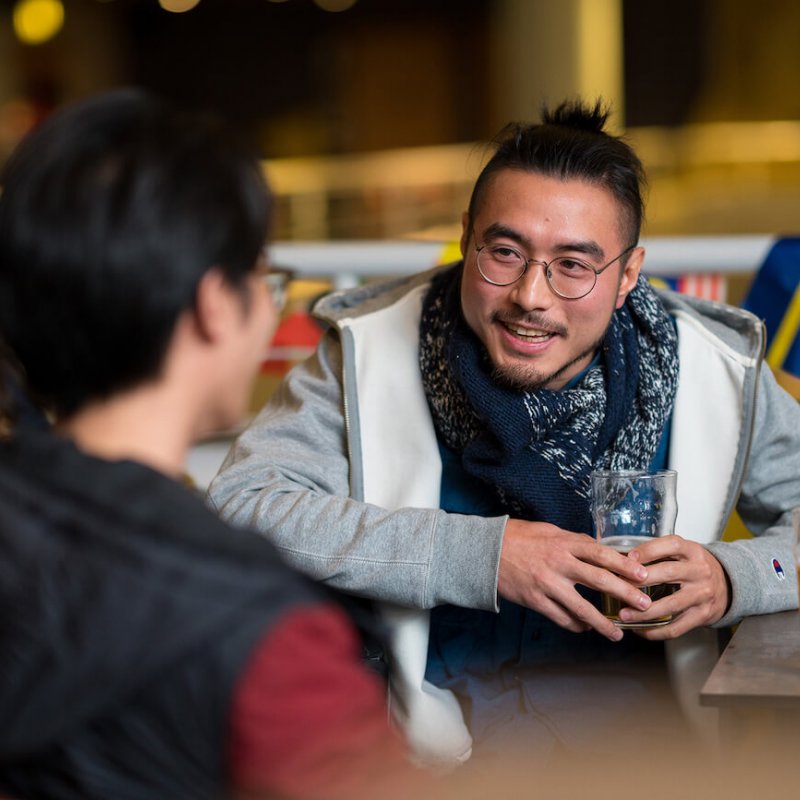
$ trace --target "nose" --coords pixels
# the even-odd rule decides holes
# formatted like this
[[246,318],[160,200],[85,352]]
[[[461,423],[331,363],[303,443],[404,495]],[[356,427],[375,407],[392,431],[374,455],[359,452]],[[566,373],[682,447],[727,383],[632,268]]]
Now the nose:
[[525,273],[513,286],[511,298],[518,306],[526,311],[549,308],[553,302],[554,295],[548,284],[545,273],[545,262],[541,261],[531,260]]

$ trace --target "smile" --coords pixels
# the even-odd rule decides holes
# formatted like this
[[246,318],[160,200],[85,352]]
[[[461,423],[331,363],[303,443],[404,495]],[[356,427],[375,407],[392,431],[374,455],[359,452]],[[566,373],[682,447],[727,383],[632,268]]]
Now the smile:
[[502,323],[504,327],[516,336],[529,342],[545,342],[556,335],[552,332],[539,329],[527,328],[508,323]]

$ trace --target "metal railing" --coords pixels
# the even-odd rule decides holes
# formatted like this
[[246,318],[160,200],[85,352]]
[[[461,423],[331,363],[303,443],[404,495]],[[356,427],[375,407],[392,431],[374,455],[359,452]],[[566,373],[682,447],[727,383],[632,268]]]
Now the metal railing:
[[[297,277],[329,279],[337,289],[355,285],[363,278],[408,274],[420,271],[457,256],[457,242],[411,240],[359,240],[354,241],[312,242],[275,242],[269,250],[274,263],[291,268]],[[751,273],[763,262],[776,237],[768,235],[740,235],[736,236],[704,236],[646,237],[641,241],[646,250],[644,272],[654,276],[674,276],[683,274],[728,273]]]
[[[457,257],[457,242],[409,240],[329,241],[325,242],[275,242],[269,250],[274,263],[291,268],[298,278],[323,279],[332,283],[335,288],[345,288],[358,284],[361,280],[413,273]],[[686,274],[720,274],[724,276],[755,272],[763,260],[777,237],[764,235],[742,235],[738,236],[704,236],[650,237],[643,239],[642,244],[646,249],[645,271],[652,276],[675,277]],[[219,467],[232,440],[231,435],[197,444],[190,453],[188,471],[200,489],[204,489]],[[304,351],[272,347],[270,358],[294,358]]]

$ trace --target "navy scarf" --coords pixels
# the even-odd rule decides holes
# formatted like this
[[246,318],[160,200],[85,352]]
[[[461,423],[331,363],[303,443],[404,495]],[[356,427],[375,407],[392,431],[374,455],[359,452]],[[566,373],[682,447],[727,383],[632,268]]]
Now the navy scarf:
[[420,363],[423,382],[436,430],[445,445],[459,454],[464,469],[493,488],[506,512],[517,518],[549,522],[567,530],[590,533],[590,475],[592,468],[643,469],[650,464],[673,406],[678,376],[677,336],[673,324],[652,288],[642,279],[614,314],[602,344],[600,363],[589,369],[575,387],[562,390],[517,391],[497,384],[492,376],[492,365],[485,349],[463,319],[460,306],[460,265],[437,274],[423,303],[420,331]]

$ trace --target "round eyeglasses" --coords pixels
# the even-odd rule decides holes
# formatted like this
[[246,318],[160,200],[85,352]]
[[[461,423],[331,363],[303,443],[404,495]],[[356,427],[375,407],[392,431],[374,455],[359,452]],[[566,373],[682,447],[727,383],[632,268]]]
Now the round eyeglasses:
[[636,245],[629,246],[613,259],[598,269],[587,262],[571,256],[560,256],[548,262],[534,259],[528,259],[514,247],[504,244],[490,244],[476,246],[478,270],[484,280],[496,286],[507,286],[516,282],[526,273],[529,264],[541,264],[549,287],[557,295],[565,299],[579,299],[589,294],[595,286],[599,275],[606,269],[634,249]]

